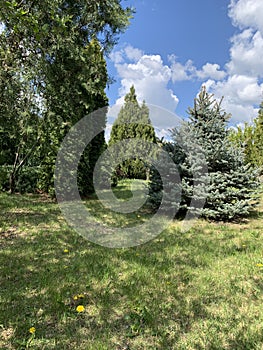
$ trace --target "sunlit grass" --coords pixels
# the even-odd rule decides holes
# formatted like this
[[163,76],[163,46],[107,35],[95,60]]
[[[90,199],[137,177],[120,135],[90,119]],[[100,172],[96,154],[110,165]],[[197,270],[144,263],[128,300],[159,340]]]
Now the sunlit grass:
[[[153,349],[194,349],[237,349],[263,349],[263,258],[262,205],[256,216],[238,223],[208,223],[200,219],[189,232],[181,233],[177,221],[154,240],[136,248],[124,249],[107,249],[87,241],[68,227],[59,210],[57,204],[43,197],[0,194],[1,278],[0,349],[78,349],[82,350]],[[146,208],[125,218],[125,214],[111,213],[102,209],[95,197],[87,200],[87,207],[101,219],[106,220],[108,225],[122,226],[127,221],[133,226],[139,220],[147,220],[149,213]],[[118,197],[124,199],[130,196],[130,182],[114,190]]]

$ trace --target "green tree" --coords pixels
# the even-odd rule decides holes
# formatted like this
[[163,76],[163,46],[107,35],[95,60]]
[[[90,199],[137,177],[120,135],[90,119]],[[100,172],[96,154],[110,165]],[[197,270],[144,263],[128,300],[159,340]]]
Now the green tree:
[[251,164],[254,168],[259,168],[261,173],[263,172],[263,102],[259,108],[258,116],[252,124],[245,123],[243,128],[239,126],[235,129],[231,130],[230,135],[230,139],[235,145],[244,149],[245,157],[245,162]]
[[17,180],[24,165],[29,164],[29,159],[31,159],[31,164],[39,140],[38,133],[41,122],[38,116],[39,111],[39,107],[37,103],[37,96],[32,86],[34,79],[32,72],[26,65],[19,67],[19,62],[21,58],[19,50],[15,51],[3,32],[0,35],[0,91],[0,166],[5,167],[9,175],[9,188],[12,193],[15,189]]
[[254,157],[255,161],[254,164],[259,167],[260,167],[261,173],[263,173],[263,103],[262,101],[259,111],[258,116],[255,121],[254,138]]
[[[182,190],[183,196],[181,206],[182,209],[190,209],[191,198],[195,195],[199,199],[205,199],[205,206],[198,212],[204,217],[219,220],[231,220],[235,218],[247,215],[254,208],[256,197],[256,189],[258,188],[257,173],[250,166],[245,164],[244,155],[242,149],[233,147],[229,137],[229,132],[227,126],[229,115],[221,109],[221,102],[219,103],[213,99],[213,95],[209,95],[203,87],[200,93],[194,104],[194,108],[189,108],[189,121],[184,124],[179,131],[174,129],[172,135],[174,142],[174,158],[180,169],[182,180]],[[193,176],[200,173],[202,177],[205,185],[198,188],[194,195],[194,191]],[[202,156],[207,166],[207,175],[202,172]]]
[[[21,150],[20,144],[24,144],[23,159],[29,160],[33,153],[31,143],[24,142],[25,128],[33,130],[32,136],[34,149],[38,148],[39,162],[43,167],[43,173],[40,182],[41,189],[52,193],[55,156],[61,141],[71,126],[86,114],[96,109],[107,105],[107,99],[104,92],[108,79],[105,62],[103,54],[108,52],[116,42],[118,36],[127,26],[132,15],[132,9],[122,7],[120,0],[106,1],[88,1],[80,0],[76,1],[46,0],[39,2],[33,1],[17,1],[1,1],[0,12],[0,22],[4,24],[4,30],[1,34],[1,58],[0,72],[1,82],[1,105],[0,126],[2,151],[1,160],[10,159],[10,163],[15,163],[17,149]],[[93,152],[100,153],[105,144],[103,132],[84,153],[80,170],[80,186],[84,192],[92,187],[89,180],[95,158]],[[84,176],[83,160],[87,163],[89,175]],[[11,83],[5,86],[4,80],[11,75]],[[10,96],[15,103],[15,107],[10,109]],[[41,128],[35,128],[36,115]],[[11,142],[5,140],[5,136],[8,131]],[[7,127],[4,121],[7,117],[10,122]],[[26,162],[19,162],[21,168]],[[6,116],[5,110],[10,111]],[[17,129],[18,123],[22,128]],[[12,156],[8,157],[8,151]]]
[[230,139],[236,147],[240,147],[243,149],[245,157],[245,162],[248,163],[254,164],[254,126],[247,123],[246,122],[243,129],[240,125],[236,128],[238,129],[231,129],[229,133],[229,137]]
[[[144,101],[141,106],[138,102],[134,86],[132,86],[129,93],[125,97],[125,102],[120,111],[117,118],[114,122],[110,135],[109,146],[111,146],[122,140],[135,138],[153,143],[156,143],[156,139],[155,132],[149,117],[149,109]],[[148,175],[149,169],[148,165],[141,159],[135,156],[132,159],[128,159],[118,166],[117,173],[117,177],[137,178],[146,179]],[[124,149],[120,150],[124,153]],[[127,154],[129,152],[127,148]],[[132,155],[132,150],[130,152]]]
[[[56,156],[60,144],[68,130],[79,120],[93,111],[106,106],[108,101],[105,92],[108,77],[105,62],[101,48],[97,40],[93,39],[90,44],[85,47],[63,48],[56,56],[53,63],[49,66],[46,89],[44,95],[46,103],[46,110],[45,121],[43,131],[43,138],[42,163],[43,173],[40,180],[40,185],[44,191],[51,192],[53,188],[53,176]],[[79,165],[79,172],[78,176],[80,192],[84,195],[93,191],[92,177],[93,169],[98,158],[105,147],[104,131],[102,132],[86,148]],[[106,114],[103,121],[100,121],[102,128],[106,123]]]

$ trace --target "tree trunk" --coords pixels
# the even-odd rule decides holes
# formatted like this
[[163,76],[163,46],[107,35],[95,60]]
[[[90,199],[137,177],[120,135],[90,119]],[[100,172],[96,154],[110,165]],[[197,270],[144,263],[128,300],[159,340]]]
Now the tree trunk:
[[9,177],[9,193],[12,194],[15,192],[16,183],[16,179],[15,172],[12,171]]

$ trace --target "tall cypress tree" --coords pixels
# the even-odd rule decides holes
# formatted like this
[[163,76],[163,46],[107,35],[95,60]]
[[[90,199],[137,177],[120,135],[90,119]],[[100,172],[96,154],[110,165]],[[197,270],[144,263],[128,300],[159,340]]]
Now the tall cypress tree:
[[[82,118],[95,110],[106,106],[108,101],[105,92],[108,77],[106,67],[106,63],[100,46],[97,40],[93,39],[85,48],[64,48],[59,51],[53,63],[49,68],[47,78],[47,85],[45,93],[47,108],[46,116],[43,131],[43,137],[45,141],[43,144],[42,174],[39,183],[46,192],[53,192],[53,178],[55,161],[59,146],[66,134],[72,126]],[[96,136],[86,148],[81,158],[78,170],[78,183],[80,192],[83,196],[93,191],[93,170],[97,160],[105,147],[104,131],[101,134]],[[101,126],[106,125],[106,114],[104,118],[101,122]],[[58,82],[57,78],[59,76],[63,79]]]
[[[245,164],[244,155],[242,149],[234,147],[229,139],[229,132],[227,126],[229,115],[221,109],[221,103],[217,103],[213,98],[213,95],[209,95],[203,87],[198,97],[195,101],[194,107],[189,109],[189,120],[179,131],[174,129],[172,135],[174,142],[174,158],[181,170],[183,199],[182,200],[181,207],[185,209],[190,209],[191,196],[193,195],[193,180],[194,172],[197,174],[201,165],[199,153],[205,158],[208,172],[206,181],[207,185],[199,189],[197,196],[206,197],[205,206],[199,213],[204,217],[219,220],[230,220],[242,216],[247,215],[254,206],[256,197],[256,190],[258,187],[257,174],[255,170],[251,169],[249,165]],[[178,154],[180,154],[180,161],[178,162]],[[183,143],[186,147],[181,147]],[[187,149],[191,151],[188,154]],[[181,152],[177,153],[181,148]]]
[[[135,138],[153,143],[156,143],[156,139],[155,132],[149,117],[149,109],[144,101],[141,106],[138,102],[134,86],[131,86],[130,91],[125,97],[125,102],[120,111],[117,118],[114,123],[112,128],[109,142],[109,146],[111,146],[122,140]],[[134,155],[133,159],[129,159],[120,164],[117,170],[117,177],[135,178],[146,179],[148,170],[148,167],[143,160]],[[129,150],[125,150],[127,151],[129,154]],[[130,152],[132,155],[132,150]]]

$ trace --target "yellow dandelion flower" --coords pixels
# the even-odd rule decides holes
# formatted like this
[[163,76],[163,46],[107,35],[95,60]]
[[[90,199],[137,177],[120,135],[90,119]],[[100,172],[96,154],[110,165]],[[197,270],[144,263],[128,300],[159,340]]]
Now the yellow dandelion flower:
[[84,294],[78,294],[78,298],[84,298]]
[[35,327],[31,327],[29,330],[29,333],[34,334],[36,330]]
[[76,296],[75,294],[73,297],[74,300],[77,300],[78,298],[77,294]]
[[85,309],[83,305],[79,305],[78,307],[77,305],[76,311],[79,313],[84,312]]
[[261,263],[257,263],[256,266],[259,267],[263,267],[263,264]]
[[69,253],[69,250],[68,249],[64,249],[64,253]]

